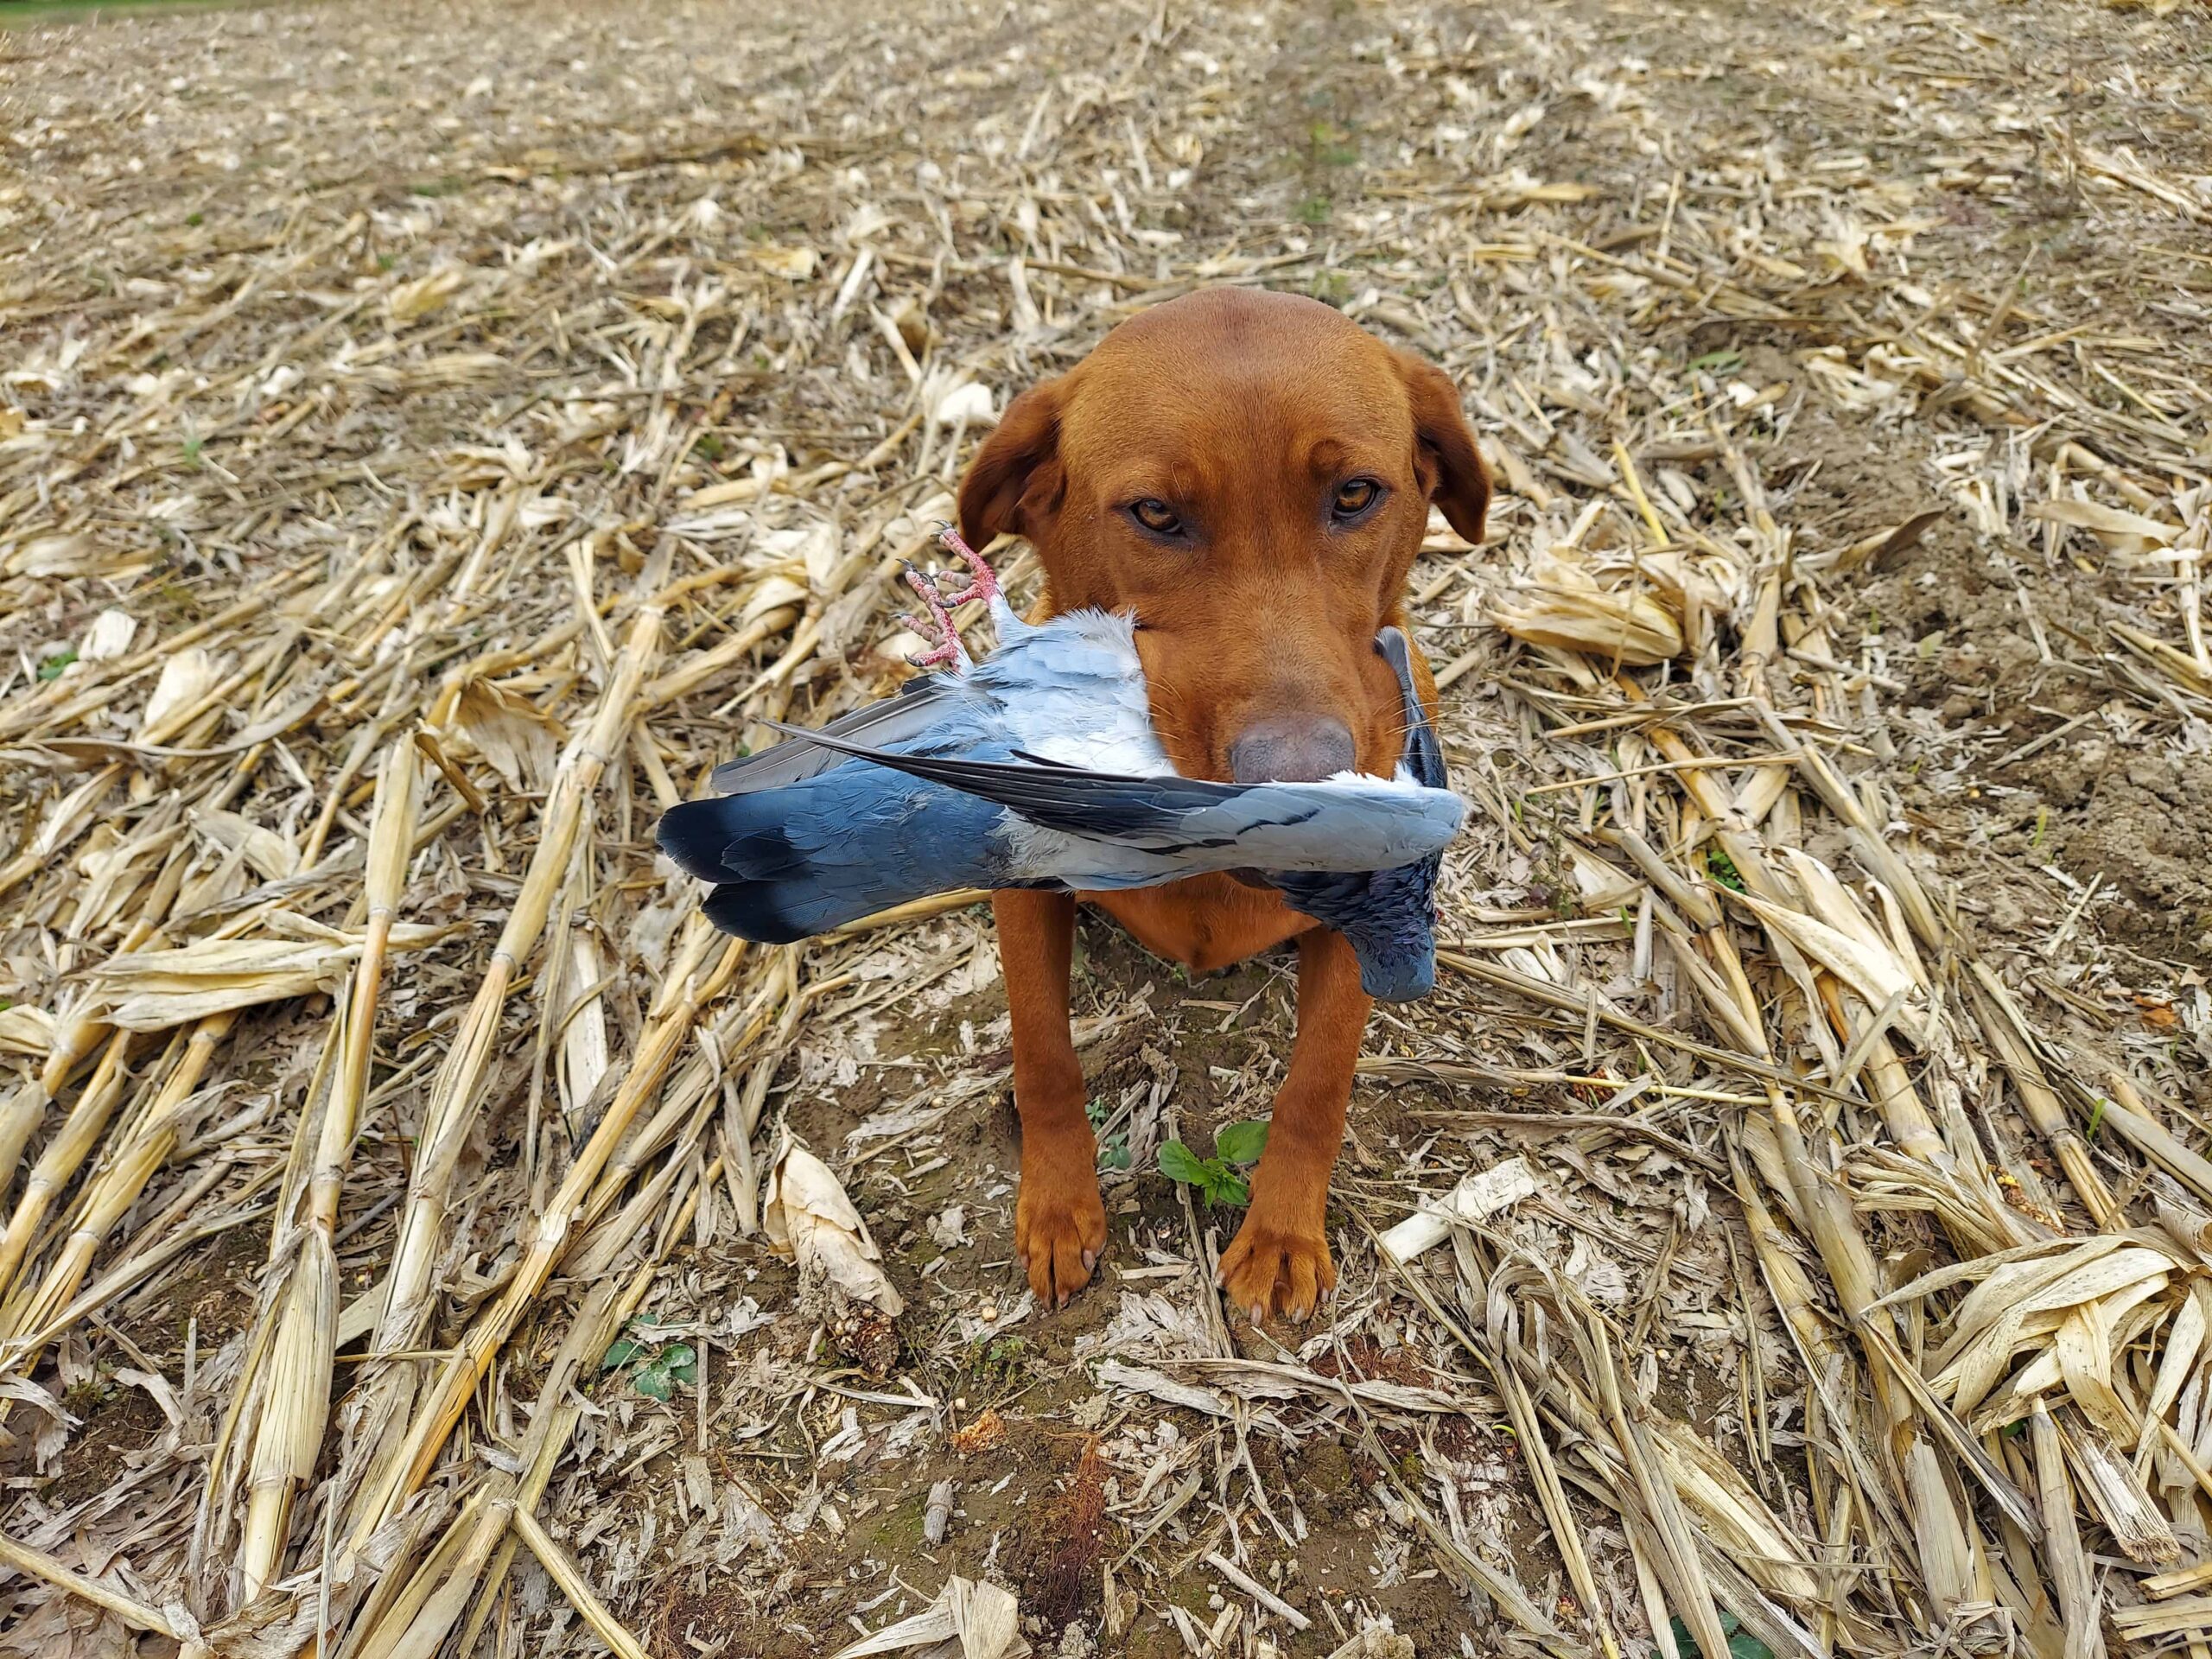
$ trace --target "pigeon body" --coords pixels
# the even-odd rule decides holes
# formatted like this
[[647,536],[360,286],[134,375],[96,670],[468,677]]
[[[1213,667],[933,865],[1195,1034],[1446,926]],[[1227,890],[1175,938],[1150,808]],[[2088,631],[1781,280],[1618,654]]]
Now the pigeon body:
[[1179,777],[1154,733],[1130,619],[1087,610],[1027,625],[992,591],[1000,649],[966,671],[931,674],[817,731],[786,728],[786,742],[716,769],[715,785],[730,793],[674,807],[659,823],[659,844],[688,873],[715,884],[706,912],[726,932],[778,944],[829,931],[880,910],[960,887],[1107,891],[1147,887],[1216,870],[1257,871],[1299,910],[1344,931],[1360,954],[1363,980],[1376,995],[1420,995],[1434,974],[1430,910],[1438,856],[1463,820],[1465,805],[1441,786],[1441,758],[1412,688],[1403,637],[1389,628],[1378,644],[1398,669],[1408,703],[1408,755],[1421,764],[1390,780],[1348,772],[1319,783],[1224,784]]

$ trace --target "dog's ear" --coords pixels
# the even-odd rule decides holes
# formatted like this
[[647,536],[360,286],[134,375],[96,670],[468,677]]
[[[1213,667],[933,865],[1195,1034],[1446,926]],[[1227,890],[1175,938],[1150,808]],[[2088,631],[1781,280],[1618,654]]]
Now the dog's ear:
[[1400,353],[1399,359],[1417,435],[1417,461],[1423,485],[1453,530],[1471,544],[1482,541],[1491,490],[1490,475],[1479,453],[1473,432],[1462,410],[1457,389],[1448,376],[1430,364]]
[[1060,505],[1065,480],[1058,452],[1059,420],[1068,378],[1065,377],[1037,385],[1014,399],[999,423],[973,456],[958,492],[957,508],[962,535],[972,547],[982,549],[998,533],[1019,534],[1036,542],[1040,526]]

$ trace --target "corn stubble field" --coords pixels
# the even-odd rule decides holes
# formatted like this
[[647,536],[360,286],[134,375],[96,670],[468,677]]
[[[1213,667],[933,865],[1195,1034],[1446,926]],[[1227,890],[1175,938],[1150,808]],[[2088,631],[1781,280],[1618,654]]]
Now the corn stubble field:
[[[2212,665],[2202,616],[2212,485],[2212,25],[2201,4],[1625,5],[526,4],[401,3],[160,13],[0,33],[0,1652],[43,1656],[822,1655],[1914,1655],[2212,1652]],[[1159,1148],[1264,1115],[1292,1024],[1284,960],[1193,983],[1086,922],[1076,993],[1114,1234],[1099,1279],[1066,1313],[1039,1311],[1009,1260],[1015,1141],[1003,998],[985,916],[965,896],[793,950],[718,938],[652,851],[653,819],[741,745],[888,690],[901,672],[895,581],[996,410],[1132,311],[1211,281],[1307,291],[1455,374],[1499,478],[1485,546],[1436,530],[1414,581],[1471,829],[1448,859],[1438,995],[1374,1020],[1331,1217],[1343,1286],[1312,1326],[1251,1329],[1208,1288],[1236,1214],[1159,1173]]]

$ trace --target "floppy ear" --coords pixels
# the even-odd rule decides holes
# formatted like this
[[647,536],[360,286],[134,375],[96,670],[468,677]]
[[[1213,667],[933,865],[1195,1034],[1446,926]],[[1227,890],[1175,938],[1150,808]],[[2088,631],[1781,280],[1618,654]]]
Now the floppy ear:
[[958,491],[957,507],[962,535],[972,547],[982,548],[998,533],[1014,533],[1038,540],[1038,531],[1058,506],[1064,493],[1064,475],[1058,454],[1059,416],[1065,377],[1039,384],[1015,398],[972,459]]
[[1471,543],[1481,542],[1491,492],[1490,478],[1452,379],[1434,366],[1401,353],[1399,360],[1416,430],[1420,473],[1430,496],[1456,532]]

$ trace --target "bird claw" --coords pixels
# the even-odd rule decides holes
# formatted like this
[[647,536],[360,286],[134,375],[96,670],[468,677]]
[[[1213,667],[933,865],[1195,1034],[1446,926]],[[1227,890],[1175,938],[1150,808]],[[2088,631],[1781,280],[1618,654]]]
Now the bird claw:
[[941,667],[950,667],[957,672],[964,671],[967,663],[964,651],[956,640],[948,640],[923,652],[909,654],[906,659],[910,665],[918,669],[932,670]]
[[970,584],[956,594],[947,595],[946,603],[955,606],[972,601],[989,601],[1001,596],[1002,590],[995,571],[982,556],[969,546],[952,524],[943,523],[939,524],[938,540],[942,547],[964,562],[970,574]]
[[904,614],[899,619],[919,635],[935,641],[926,652],[909,656],[907,660],[913,667],[928,669],[948,665],[956,672],[965,672],[970,663],[946,601],[930,578],[911,562],[905,562],[905,580],[924,605],[927,619]]
[[933,643],[927,652],[908,657],[909,663],[918,668],[950,667],[956,672],[965,672],[971,664],[951,616],[951,607],[973,601],[988,602],[999,599],[1002,591],[996,575],[989,564],[970,548],[950,523],[940,523],[938,538],[941,546],[966,563],[969,575],[969,585],[956,593],[947,594],[938,587],[937,579],[909,561],[905,562],[905,581],[925,606],[926,619],[901,615],[900,621]]

